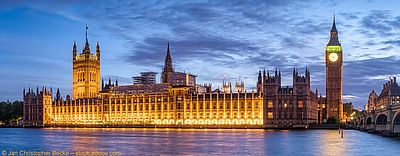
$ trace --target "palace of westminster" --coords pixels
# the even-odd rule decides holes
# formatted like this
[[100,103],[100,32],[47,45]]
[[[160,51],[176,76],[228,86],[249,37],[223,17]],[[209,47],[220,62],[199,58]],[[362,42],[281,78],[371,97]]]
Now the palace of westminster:
[[310,88],[310,71],[307,67],[303,73],[297,69],[293,69],[293,86],[281,86],[281,72],[277,69],[271,73],[267,71],[259,71],[256,84],[257,90],[249,92],[245,90],[243,82],[236,82],[233,90],[231,82],[223,82],[221,89],[212,90],[211,85],[200,85],[196,83],[196,76],[188,73],[174,71],[170,48],[168,43],[164,65],[161,74],[161,82],[157,83],[155,78],[157,73],[153,72],[142,72],[140,76],[133,77],[134,83],[129,85],[119,86],[117,81],[113,82],[109,79],[106,83],[100,77],[100,45],[96,44],[96,53],[92,55],[87,37],[87,26],[86,30],[86,42],[81,54],[78,51],[75,41],[72,52],[73,62],[73,95],[62,98],[58,89],[53,97],[52,88],[36,88],[36,92],[30,88],[23,91],[24,109],[24,125],[29,126],[60,126],[64,127],[85,126],[104,127],[108,126],[151,127],[171,127],[214,128],[266,128],[307,127],[311,125],[323,124],[330,118],[343,119],[342,93],[342,72],[343,56],[334,19],[330,35],[330,39],[324,52],[326,68],[326,97],[319,95],[317,89],[314,93]]

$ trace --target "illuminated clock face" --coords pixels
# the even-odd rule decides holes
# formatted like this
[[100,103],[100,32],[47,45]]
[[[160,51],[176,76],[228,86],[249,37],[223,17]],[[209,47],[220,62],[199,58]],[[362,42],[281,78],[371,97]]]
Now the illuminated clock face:
[[339,57],[337,53],[333,53],[329,54],[329,60],[332,62],[336,62],[337,61]]

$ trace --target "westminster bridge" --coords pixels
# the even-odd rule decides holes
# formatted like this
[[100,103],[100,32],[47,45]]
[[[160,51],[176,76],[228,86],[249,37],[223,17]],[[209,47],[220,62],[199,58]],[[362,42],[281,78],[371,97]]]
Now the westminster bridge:
[[354,121],[352,126],[357,129],[365,131],[372,133],[379,133],[386,136],[400,136],[400,105],[398,102],[397,104],[393,104],[385,106],[383,106],[378,109],[372,110],[369,112],[365,112],[363,113]]

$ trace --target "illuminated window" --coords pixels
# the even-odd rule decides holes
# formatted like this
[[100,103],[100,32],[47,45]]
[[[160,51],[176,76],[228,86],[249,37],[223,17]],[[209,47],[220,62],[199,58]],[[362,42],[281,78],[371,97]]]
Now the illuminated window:
[[287,108],[287,103],[284,103],[284,108]]
[[268,100],[268,108],[273,108],[273,104],[272,100]]
[[303,106],[303,101],[301,100],[299,101],[298,102],[298,108],[302,108]]
[[273,112],[268,112],[268,118],[273,118]]

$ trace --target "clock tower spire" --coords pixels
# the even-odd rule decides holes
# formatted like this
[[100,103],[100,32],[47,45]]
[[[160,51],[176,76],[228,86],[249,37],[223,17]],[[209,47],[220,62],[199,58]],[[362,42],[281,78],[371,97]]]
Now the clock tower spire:
[[330,39],[326,47],[325,52],[326,74],[326,87],[327,109],[327,116],[331,118],[337,118],[340,122],[343,118],[342,90],[342,73],[343,57],[342,48],[338,38],[338,32],[336,28],[336,21],[334,15],[333,20],[333,24],[330,33]]

